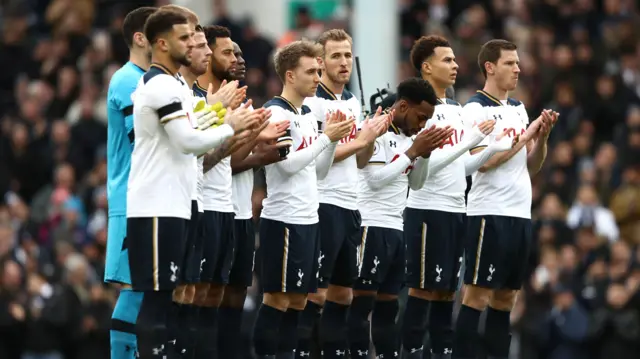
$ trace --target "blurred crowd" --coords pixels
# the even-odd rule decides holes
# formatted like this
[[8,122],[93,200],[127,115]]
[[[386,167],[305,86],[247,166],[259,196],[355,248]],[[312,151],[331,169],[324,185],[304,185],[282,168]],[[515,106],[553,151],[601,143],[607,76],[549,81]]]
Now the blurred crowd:
[[[536,246],[530,262],[531,276],[512,314],[514,358],[561,359],[640,358],[640,107],[640,11],[633,0],[503,0],[481,1],[458,0],[400,1],[399,78],[416,75],[407,58],[412,42],[423,34],[440,34],[451,40],[460,66],[455,98],[462,103],[484,83],[476,64],[477,49],[489,38],[508,38],[518,45],[522,72],[515,96],[525,103],[532,119],[545,107],[560,112],[560,121],[552,133],[546,165],[534,180],[534,215]],[[105,142],[106,138],[106,91],[111,75],[126,61],[128,51],[119,33],[125,13],[140,5],[161,5],[165,1],[69,0],[1,0],[0,5],[0,269],[0,358],[48,359],[107,358],[110,315],[118,290],[102,283],[107,223]],[[314,39],[324,28],[346,27],[350,7],[343,7],[335,17],[320,23],[309,8],[299,8],[293,28],[279,39],[265,38],[249,20],[228,17],[224,1],[212,0],[217,16],[215,22],[230,28],[247,61],[248,96],[258,105],[280,91],[280,84],[272,69],[270,53],[278,46],[302,37]],[[256,285],[244,309],[253,311],[260,295]]]

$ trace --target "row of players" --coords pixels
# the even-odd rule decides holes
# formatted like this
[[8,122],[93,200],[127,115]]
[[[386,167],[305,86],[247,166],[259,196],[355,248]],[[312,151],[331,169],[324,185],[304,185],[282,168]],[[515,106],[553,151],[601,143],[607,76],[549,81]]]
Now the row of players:
[[[361,122],[358,102],[344,87],[351,77],[352,39],[342,30],[326,31],[316,45],[298,41],[278,51],[273,62],[284,86],[283,92],[257,111],[241,104],[246,90],[232,81],[245,71],[227,30],[219,27],[201,28],[194,13],[176,6],[134,11],[125,22],[125,36],[131,43],[132,61],[111,80],[113,90],[120,82],[137,83],[112,102],[118,124],[110,123],[110,135],[132,118],[134,132],[121,131],[119,149],[134,142],[126,206],[127,224],[118,224],[111,199],[123,194],[110,193],[110,236],[111,258],[120,256],[121,262],[110,268],[125,268],[126,258],[131,264],[131,280],[107,270],[107,279],[132,284],[133,291],[122,292],[141,301],[137,332],[133,327],[136,318],[118,319],[118,305],[113,315],[123,332],[137,333],[139,357],[235,357],[239,316],[253,268],[253,233],[251,214],[252,167],[266,166],[267,191],[260,222],[264,298],[254,329],[255,350],[260,358],[309,356],[312,328],[318,319],[324,358],[368,356],[370,334],[378,357],[398,357],[399,345],[393,332],[398,309],[397,294],[405,284],[411,288],[402,335],[406,358],[421,358],[429,311],[432,357],[475,358],[476,330],[480,312],[489,306],[487,352],[497,358],[507,357],[509,342],[509,312],[521,283],[530,241],[531,174],[538,171],[546,154],[546,139],[558,115],[546,110],[530,124],[524,105],[506,95],[517,85],[518,61],[515,44],[494,39],[483,46],[478,61],[487,83],[464,107],[444,97],[445,89],[455,82],[457,66],[448,41],[435,36],[420,39],[411,51],[412,62],[423,78],[402,81],[392,108]],[[193,94],[229,107],[222,127],[203,128],[216,113],[193,110]],[[453,301],[465,252],[467,290],[454,336],[451,321]],[[143,76],[144,54],[149,41],[153,64]],[[465,204],[466,175],[474,175],[469,201]],[[125,150],[110,174],[128,161]],[[223,330],[215,331],[219,306]],[[290,144],[293,149],[284,157],[278,154]],[[118,341],[112,338],[112,352],[117,352]],[[220,337],[216,354],[215,337]]]

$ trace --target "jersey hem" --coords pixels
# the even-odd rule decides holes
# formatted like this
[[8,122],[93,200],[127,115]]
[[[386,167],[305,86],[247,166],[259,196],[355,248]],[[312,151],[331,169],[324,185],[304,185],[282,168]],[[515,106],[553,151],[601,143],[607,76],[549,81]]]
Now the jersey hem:
[[[356,205],[352,206],[345,206],[344,203],[349,201],[341,201],[341,202],[325,199],[321,199],[320,198],[319,203],[323,204],[334,205],[334,206],[349,210],[358,210],[357,206]],[[356,198],[354,198],[353,201],[356,202]]]
[[437,208],[438,207],[427,206],[407,205],[407,209],[408,208],[419,210],[428,210],[444,212],[451,213],[466,213],[466,208],[454,207],[445,208],[441,207]]
[[261,218],[269,219],[270,220],[282,222],[287,224],[304,225],[310,225],[319,223],[319,219],[317,215],[313,218],[306,218],[304,219],[292,217],[271,216],[267,215],[261,215]]
[[527,219],[531,220],[531,215],[525,215],[517,213],[511,212],[507,213],[501,212],[484,212],[486,211],[478,212],[472,211],[468,211],[466,212],[467,216],[495,216],[510,217]]
[[363,220],[362,219],[361,227],[372,227],[385,228],[397,230],[403,232],[403,223],[399,226],[391,224],[386,223],[374,222],[370,222]]

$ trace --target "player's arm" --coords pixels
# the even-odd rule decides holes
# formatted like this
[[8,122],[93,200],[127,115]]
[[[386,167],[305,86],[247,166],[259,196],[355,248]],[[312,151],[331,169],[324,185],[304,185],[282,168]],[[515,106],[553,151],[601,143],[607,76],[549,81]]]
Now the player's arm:
[[[483,158],[484,163],[476,170],[483,173],[494,169],[511,159],[516,154],[525,146],[527,141],[518,141],[514,146],[507,150],[493,153],[487,158]],[[479,117],[484,117],[485,113],[482,109],[482,105],[475,103],[471,103],[464,106],[463,111],[463,117],[467,123],[478,123],[484,120]],[[474,156],[481,152],[486,150],[493,136],[487,136],[479,145],[471,149],[470,154]],[[525,135],[529,136],[531,135],[530,130],[533,126],[530,126]],[[479,160],[480,156],[474,159]],[[488,152],[485,156],[489,155]]]
[[[295,150],[289,153],[285,159],[273,165],[280,171],[288,175],[292,175],[298,172],[307,166],[321,154],[323,150],[327,148],[331,143],[331,141],[325,133],[319,135],[315,141],[307,147],[299,150]],[[272,109],[272,116],[269,121],[279,122],[286,118],[287,114],[283,109],[274,106],[269,108]],[[292,144],[291,131],[291,123],[287,128],[284,135],[277,139],[277,144]]]
[[372,153],[373,145],[377,137],[383,135],[386,131],[392,119],[392,114],[381,114],[382,109],[380,106],[373,118],[368,118],[363,121],[362,126],[358,131],[357,136],[355,140],[337,147],[334,162],[339,162],[355,154],[358,160],[358,154],[362,153],[359,157],[362,157],[361,160],[365,166]]
[[356,139],[350,142],[337,146],[333,162],[335,163],[340,162],[350,157],[363,149],[368,146],[367,142],[361,139],[360,133],[358,133]]
[[412,169],[408,176],[409,185],[412,190],[419,190],[423,187],[426,180],[431,171],[431,160],[428,158],[418,157],[415,161]]
[[187,116],[187,111],[183,106],[180,93],[184,91],[177,80],[167,75],[159,75],[152,79],[154,83],[149,85],[156,89],[152,94],[150,100],[150,105],[157,113],[161,123],[164,127],[172,144],[182,152],[199,155],[221,145],[226,139],[232,137],[235,131],[229,124],[224,124],[215,128],[204,131],[199,131],[193,128],[191,123]]
[[368,163],[362,170],[363,177],[369,187],[375,190],[382,188],[390,183],[411,165],[412,160],[407,153],[403,153],[387,164],[386,152],[384,146],[384,136],[375,141],[373,153]]
[[135,137],[133,122],[133,101],[132,97],[138,85],[138,81],[133,76],[127,76],[122,78],[118,86],[113,89],[113,102],[122,113],[124,118],[124,123],[130,143],[133,145]]
[[555,124],[558,118],[558,113],[546,109],[536,121],[540,121],[540,124],[537,136],[534,140],[528,141],[527,146],[527,151],[528,155],[527,160],[527,165],[530,175],[534,175],[539,172],[547,156],[547,144],[551,129]]
[[[469,152],[473,148],[479,145],[494,129],[495,121],[493,120],[486,120],[467,128],[466,132],[467,134],[461,142],[445,150],[440,149],[439,155],[431,159],[429,163],[429,174],[432,175],[437,173],[461,156]],[[431,126],[429,122],[427,124],[427,128]]]
[[377,138],[383,136],[387,131],[388,127],[393,120],[394,110],[382,115],[382,107],[379,106],[373,118],[367,119],[363,122],[361,131],[360,131],[356,140],[360,140],[362,147],[355,152],[356,156],[356,161],[358,169],[362,169],[368,164],[374,153],[374,150]]
[[375,147],[375,140],[374,142],[368,145],[362,149],[356,152],[356,160],[358,169],[362,169],[366,167],[369,163],[374,153]]

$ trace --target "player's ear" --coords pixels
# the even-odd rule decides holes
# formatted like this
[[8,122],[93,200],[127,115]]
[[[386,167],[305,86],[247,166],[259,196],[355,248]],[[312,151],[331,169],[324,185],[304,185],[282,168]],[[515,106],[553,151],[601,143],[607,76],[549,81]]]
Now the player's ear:
[[431,72],[431,67],[428,61],[423,61],[421,65],[421,73],[429,74],[430,76]]
[[285,82],[288,81],[293,82],[294,80],[294,76],[293,71],[290,70],[285,73]]
[[146,47],[147,41],[146,37],[145,37],[144,33],[140,32],[136,32],[135,34],[134,32],[133,39],[134,43],[139,47]]
[[484,65],[487,75],[494,75],[495,73],[495,67],[493,63],[489,61],[486,61]]
[[320,67],[320,70],[325,70],[325,64],[322,57],[317,57],[317,60]]

